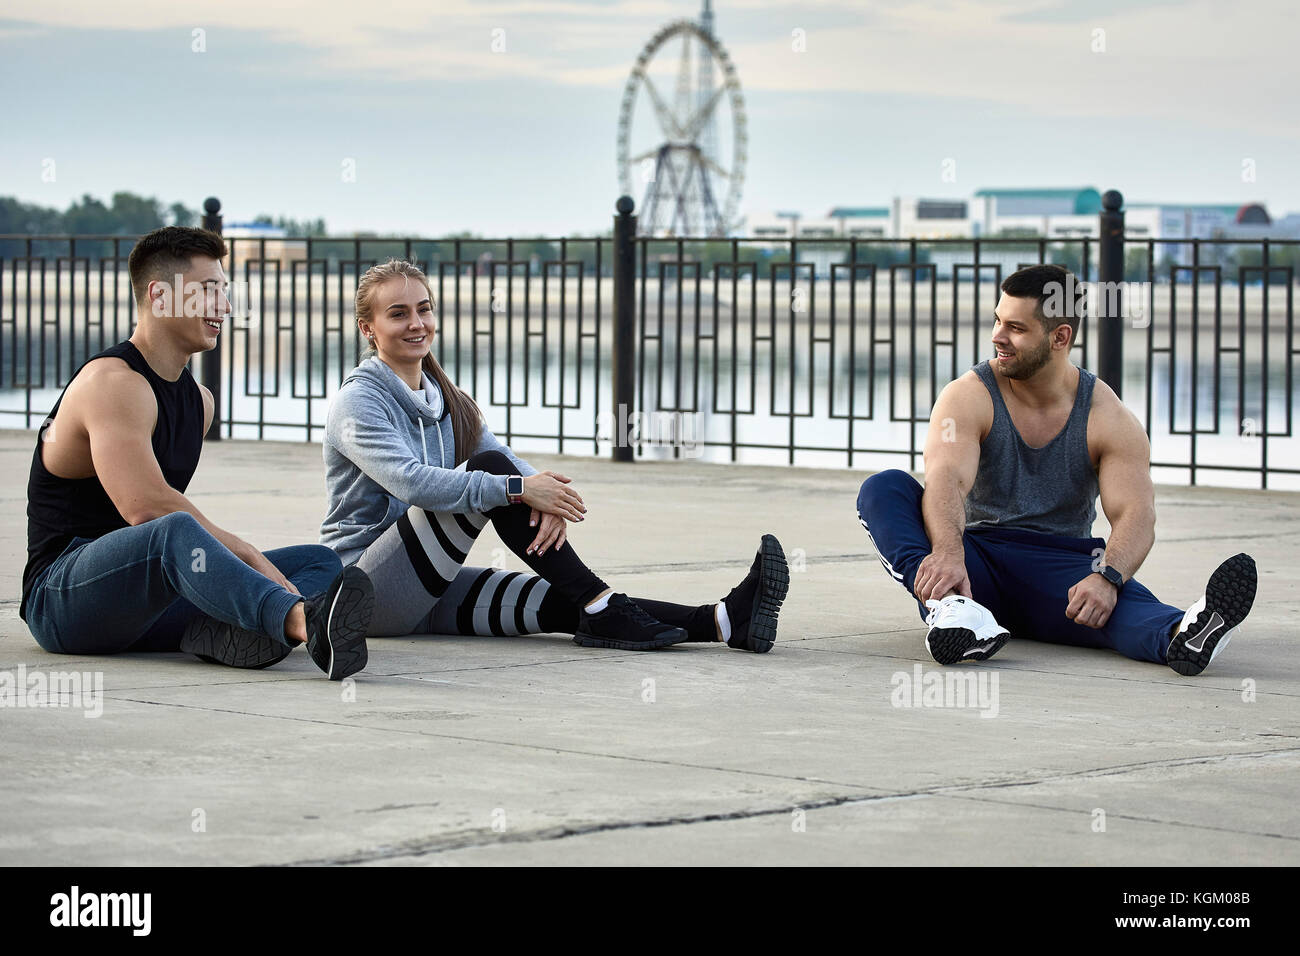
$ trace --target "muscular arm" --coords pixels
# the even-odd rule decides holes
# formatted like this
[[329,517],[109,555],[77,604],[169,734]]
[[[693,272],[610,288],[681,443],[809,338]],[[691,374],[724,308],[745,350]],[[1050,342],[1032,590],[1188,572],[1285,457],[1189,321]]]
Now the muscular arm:
[[[1103,509],[1111,525],[1111,532],[1104,555],[1096,568],[1108,563],[1120,572],[1126,581],[1136,573],[1153,545],[1155,520],[1154,491],[1149,470],[1150,445],[1144,431],[1133,415],[1104,383],[1097,382],[1088,429],[1090,447],[1096,449],[1099,489]],[[1069,589],[1066,616],[1079,624],[1094,628],[1105,627],[1118,599],[1118,590],[1094,571]]]
[[[77,403],[79,415],[87,433],[94,472],[122,517],[133,526],[180,510],[191,514],[204,528],[244,562],[283,586],[288,583],[255,547],[211,522],[185,495],[168,485],[154,454],[151,439],[157,416],[157,405],[151,389],[141,376],[122,366],[106,366],[89,373],[80,396],[91,400]],[[210,410],[210,400],[205,395],[205,411]]]
[[991,403],[982,384],[971,372],[945,387],[932,412],[924,451],[925,471],[925,488],[922,499],[923,519],[932,550],[917,571],[914,589],[920,600],[937,599],[954,592],[971,596],[964,563],[965,500],[973,485],[979,465],[981,439],[991,416]]
[[1102,508],[1112,527],[1103,561],[1121,572],[1126,580],[1135,575],[1154,543],[1155,513],[1153,484],[1150,475],[1150,446],[1146,434],[1133,414],[1116,399],[1109,401],[1098,431],[1101,442],[1098,478]]

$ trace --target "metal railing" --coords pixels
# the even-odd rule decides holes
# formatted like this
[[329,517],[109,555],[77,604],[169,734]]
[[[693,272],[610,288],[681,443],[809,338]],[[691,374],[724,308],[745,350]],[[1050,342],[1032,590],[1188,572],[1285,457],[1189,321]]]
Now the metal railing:
[[[1062,263],[1083,281],[1109,283],[1124,291],[1081,322],[1073,359],[1115,386],[1148,430],[1157,480],[1300,488],[1300,437],[1296,433],[1294,291],[1300,241],[1200,239],[1075,238],[695,240],[637,237],[630,201],[620,207],[612,237],[540,239],[228,239],[227,271],[248,300],[195,371],[218,397],[217,437],[320,440],[329,398],[363,353],[352,307],[357,277],[370,265],[395,255],[418,262],[430,277],[440,309],[435,353],[453,379],[475,397],[501,438],[530,450],[772,463],[919,469],[929,412],[942,386],[988,355],[991,318],[1002,279],[1021,265]],[[0,236],[0,424],[35,428],[81,361],[130,334],[135,313],[125,269],[130,237]]]

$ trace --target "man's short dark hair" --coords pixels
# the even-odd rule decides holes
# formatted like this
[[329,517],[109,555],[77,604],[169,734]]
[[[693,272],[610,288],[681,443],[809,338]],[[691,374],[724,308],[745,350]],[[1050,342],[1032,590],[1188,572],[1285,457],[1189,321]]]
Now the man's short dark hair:
[[[1070,346],[1074,345],[1078,332],[1080,313],[1074,301],[1083,289],[1064,267],[1053,264],[1042,264],[1023,268],[1009,275],[1001,284],[1001,291],[1009,296],[1036,299],[1035,313],[1048,333],[1063,323],[1071,327]],[[1059,312],[1054,309],[1051,318],[1047,315],[1044,304],[1048,298],[1055,296],[1054,302],[1065,304]]]
[[185,272],[192,267],[192,256],[203,256],[221,261],[227,254],[227,248],[222,236],[210,231],[191,227],[168,226],[150,232],[138,240],[129,255],[128,272],[137,304],[142,305],[146,302],[149,282],[156,280],[171,280],[176,274]]

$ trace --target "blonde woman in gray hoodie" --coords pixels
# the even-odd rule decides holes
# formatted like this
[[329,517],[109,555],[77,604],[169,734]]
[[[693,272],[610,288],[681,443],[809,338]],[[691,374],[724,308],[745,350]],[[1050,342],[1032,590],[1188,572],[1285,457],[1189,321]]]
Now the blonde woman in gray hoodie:
[[[393,260],[369,269],[357,283],[356,320],[372,351],[345,380],[328,411],[324,449],[329,510],[322,524],[320,542],[336,550],[344,565],[360,567],[373,583],[376,604],[367,636],[437,633],[488,635],[571,633],[579,646],[647,650],[688,641],[719,642],[760,653],[770,650],[776,637],[777,615],[788,588],[788,568],[777,538],[765,534],[745,580],[718,602],[693,607],[617,594],[583,563],[567,542],[566,522],[583,520],[587,507],[566,475],[537,471],[502,444],[488,428],[476,403],[452,383],[430,351],[437,329],[434,299],[427,277],[411,262]],[[500,538],[534,573],[464,566],[476,536],[490,520]]]

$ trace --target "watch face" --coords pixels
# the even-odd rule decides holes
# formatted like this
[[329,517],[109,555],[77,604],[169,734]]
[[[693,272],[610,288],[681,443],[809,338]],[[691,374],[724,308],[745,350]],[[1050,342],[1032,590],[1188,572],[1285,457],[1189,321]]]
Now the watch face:
[[1100,571],[1104,577],[1113,584],[1117,586],[1121,586],[1123,582],[1122,574],[1112,567],[1107,566]]
[[507,478],[507,494],[514,497],[521,496],[523,489],[523,482],[521,476],[512,476]]

